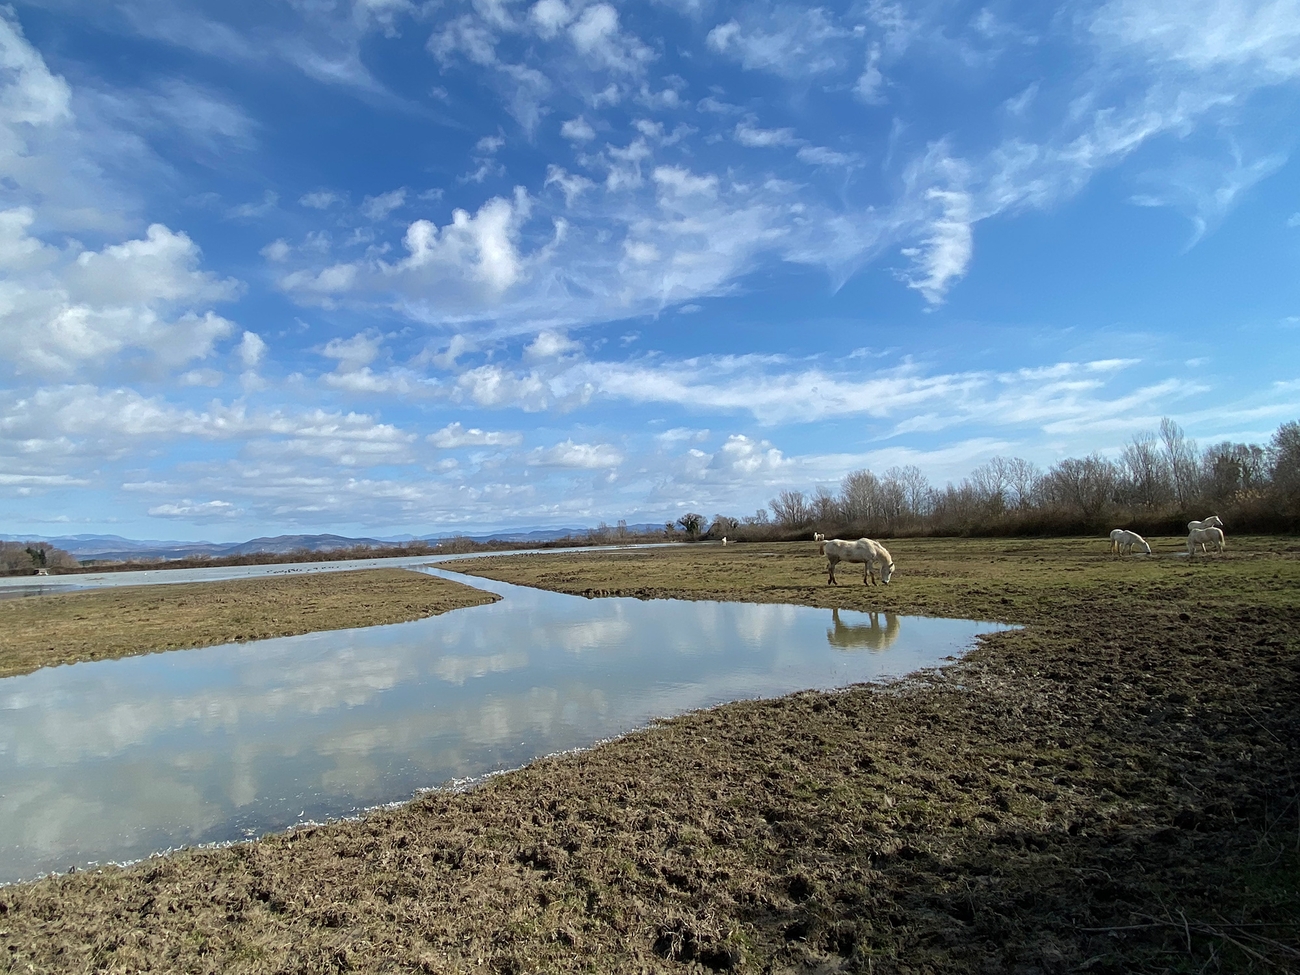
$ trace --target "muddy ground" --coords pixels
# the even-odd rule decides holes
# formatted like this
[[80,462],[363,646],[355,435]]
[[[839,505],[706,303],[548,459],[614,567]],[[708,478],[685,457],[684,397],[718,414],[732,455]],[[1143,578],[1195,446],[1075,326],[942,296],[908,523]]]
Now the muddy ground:
[[1300,970],[1300,711],[1300,544],[1294,539],[1234,539],[1224,558],[1110,559],[1103,542],[922,540],[891,543],[899,574],[888,589],[824,586],[824,564],[807,544],[533,556],[474,562],[472,571],[577,592],[758,600],[1006,620],[1026,628],[989,637],[960,663],[899,685],[734,704],[685,716],[578,755],[551,758],[462,794],[434,794],[356,822],[307,829],[254,842],[0,889],[0,971],[458,972],[609,971],[866,972],[1224,972]]
[[495,596],[434,577],[402,569],[377,569],[225,581],[115,588],[14,598],[0,600],[0,677],[13,676],[47,666],[329,630],[410,621],[456,609],[495,601]]

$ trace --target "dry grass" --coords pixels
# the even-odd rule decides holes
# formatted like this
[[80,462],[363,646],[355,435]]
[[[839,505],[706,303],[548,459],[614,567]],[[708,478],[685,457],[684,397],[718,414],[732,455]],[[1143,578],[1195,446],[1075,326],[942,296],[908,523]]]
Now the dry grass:
[[885,691],[869,688],[736,704],[685,716],[582,754],[544,760],[464,794],[436,794],[365,820],[297,831],[251,843],[0,889],[0,971],[371,972],[1095,972],[1293,971],[1300,930],[1300,567],[1295,539],[1235,540],[1228,557],[1193,565],[1175,559],[1119,562],[1075,542],[920,541],[891,545],[901,573],[889,590],[823,586],[822,564],[802,545],[539,556],[473,563],[473,571],[579,591],[738,598],[995,617],[1028,625],[989,637],[960,664]]
[[402,622],[494,601],[495,596],[437,578],[401,569],[377,569],[228,581],[119,588],[0,600],[0,677],[13,676],[47,666],[329,630]]

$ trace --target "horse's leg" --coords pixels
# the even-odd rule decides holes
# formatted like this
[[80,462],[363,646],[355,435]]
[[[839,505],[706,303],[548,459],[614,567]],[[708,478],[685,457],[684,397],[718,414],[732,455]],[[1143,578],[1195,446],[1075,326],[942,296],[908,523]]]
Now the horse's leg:
[[835,562],[828,560],[828,584],[832,584],[837,585],[837,582],[835,578]]

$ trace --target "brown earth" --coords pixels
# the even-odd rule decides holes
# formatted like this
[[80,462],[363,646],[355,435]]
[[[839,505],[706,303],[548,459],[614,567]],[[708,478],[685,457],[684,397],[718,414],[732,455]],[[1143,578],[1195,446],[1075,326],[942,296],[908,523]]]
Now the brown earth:
[[414,620],[460,608],[493,602],[498,597],[455,583],[404,569],[376,569],[225,581],[114,588],[0,600],[0,677],[14,676],[48,666],[131,655]]
[[1300,970],[1300,712],[1300,546],[1295,539],[1232,539],[1225,557],[1112,560],[1100,541],[907,540],[889,544],[900,569],[891,587],[828,586],[811,544],[714,547],[474,561],[473,572],[574,591],[758,600],[999,619],[1026,627],[988,637],[960,663],[901,684],[739,703],[681,717],[583,753],[541,761],[463,794],[435,794],[359,821],[303,829],[253,842],[0,889],[0,971],[385,972],[1187,972]]

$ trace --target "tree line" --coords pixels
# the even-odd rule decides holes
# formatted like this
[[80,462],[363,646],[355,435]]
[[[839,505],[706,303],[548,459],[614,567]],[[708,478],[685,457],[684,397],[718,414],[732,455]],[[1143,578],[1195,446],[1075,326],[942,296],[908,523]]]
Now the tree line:
[[822,485],[811,491],[785,490],[750,517],[715,515],[712,521],[693,511],[664,526],[666,536],[693,540],[726,537],[735,540],[766,540],[797,537],[811,531],[843,536],[954,535],[1042,535],[1087,534],[1124,526],[1148,534],[1183,534],[1187,521],[1217,514],[1238,531],[1285,532],[1300,530],[1300,421],[1282,424],[1266,445],[1223,441],[1201,448],[1172,419],[1164,418],[1158,430],[1136,433],[1113,460],[1098,453],[1063,459],[1046,470],[1020,457],[995,457],[958,482],[936,488],[915,465],[892,467],[880,474],[864,469],[847,473],[836,492]]
[[64,569],[77,567],[79,563],[71,554],[46,542],[7,542],[0,542],[0,575],[26,575],[33,574],[42,569]]

